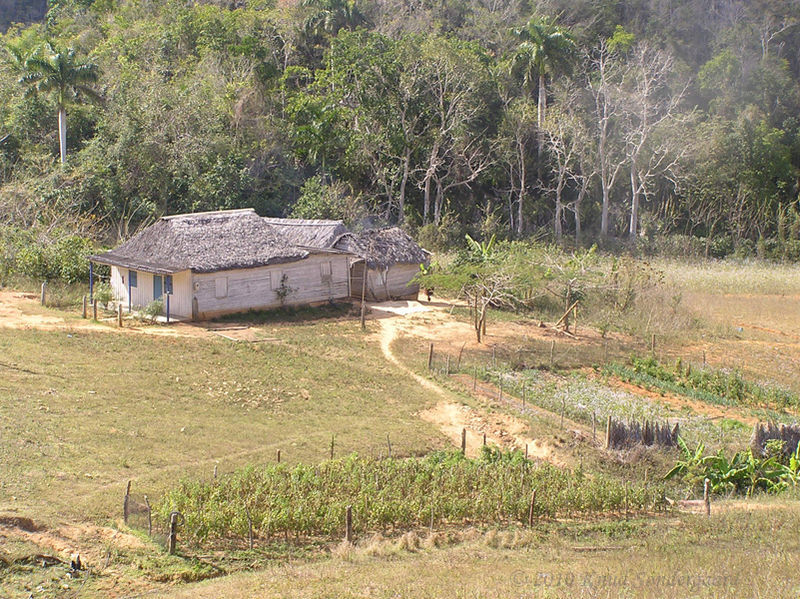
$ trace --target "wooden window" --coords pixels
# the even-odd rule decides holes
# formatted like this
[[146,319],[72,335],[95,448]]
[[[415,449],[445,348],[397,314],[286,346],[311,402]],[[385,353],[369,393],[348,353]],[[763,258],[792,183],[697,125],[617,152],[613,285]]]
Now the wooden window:
[[332,263],[329,261],[321,263],[321,279],[323,283],[330,283],[332,280]]
[[[129,270],[129,286],[132,288],[136,288],[138,283],[137,278],[137,271]],[[123,283],[124,281],[124,276],[123,278]]]
[[227,284],[227,277],[220,277],[215,279],[215,297],[218,299],[224,298],[228,295]]

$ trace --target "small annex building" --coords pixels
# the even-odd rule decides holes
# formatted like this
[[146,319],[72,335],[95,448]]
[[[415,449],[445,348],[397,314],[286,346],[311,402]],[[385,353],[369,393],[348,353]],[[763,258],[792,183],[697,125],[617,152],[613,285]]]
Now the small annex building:
[[349,231],[341,220],[305,219],[263,217],[264,221],[273,227],[291,243],[298,246],[325,249],[332,248],[337,239]]
[[[257,309],[267,309],[287,305],[318,304],[350,297],[350,255],[332,247],[314,247],[312,238],[305,244],[294,242],[285,235],[280,225],[258,216],[253,209],[244,209],[169,216],[162,218],[113,250],[92,256],[91,262],[110,266],[110,280],[114,299],[130,310],[141,308],[169,293],[171,316],[200,321],[225,314]],[[329,228],[319,227],[320,239],[330,233]]]
[[398,227],[367,230],[360,234],[346,233],[340,236],[333,244],[333,248],[357,257],[350,262],[350,284],[352,296],[360,300],[364,283],[363,272],[367,272],[366,284],[363,288],[366,298],[372,301],[383,301],[393,299],[417,299],[420,286],[412,281],[420,272],[420,265],[428,265],[430,261],[430,252],[422,248],[402,229]]

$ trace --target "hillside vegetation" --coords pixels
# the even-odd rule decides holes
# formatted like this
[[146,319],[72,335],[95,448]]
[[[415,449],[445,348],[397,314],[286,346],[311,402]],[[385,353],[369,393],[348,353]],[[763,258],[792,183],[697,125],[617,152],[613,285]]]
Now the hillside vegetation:
[[[231,4],[154,1],[65,0],[52,5],[44,24],[10,29],[0,40],[0,218],[3,224],[4,269],[40,273],[11,259],[25,247],[48,246],[73,232],[112,243],[162,214],[253,206],[262,214],[343,218],[351,224],[405,222],[429,247],[460,243],[466,231],[476,238],[546,235],[557,240],[632,239],[643,251],[721,256],[733,253],[791,260],[800,256],[798,198],[800,80],[798,7],[790,1],[661,2],[436,0],[414,3],[391,0],[250,0]],[[55,63],[70,67],[53,76]]]

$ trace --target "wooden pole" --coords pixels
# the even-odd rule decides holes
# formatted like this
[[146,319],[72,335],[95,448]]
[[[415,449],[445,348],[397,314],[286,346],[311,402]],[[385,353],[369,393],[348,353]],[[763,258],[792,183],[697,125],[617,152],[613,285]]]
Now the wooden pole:
[[44,306],[46,305],[46,281],[41,283],[41,305]]
[[98,320],[98,314],[97,301],[94,301],[92,305],[93,307],[93,320],[96,321]]
[[363,332],[366,328],[365,319],[366,312],[365,297],[366,292],[367,272],[367,263],[365,259],[362,274],[362,295],[361,300],[360,323],[361,329]]
[[277,452],[277,463],[280,463],[281,461],[281,449],[278,449]]
[[703,350],[703,367],[707,366],[706,365],[706,350]]
[[248,523],[248,538],[249,550],[253,550],[254,546],[253,535],[253,526],[249,508],[245,505],[245,513]]
[[487,442],[487,440],[486,433],[483,433],[483,445],[486,446]]
[[123,505],[123,516],[124,522],[126,525],[128,521],[129,509],[130,494],[131,486],[131,481],[129,480],[127,484]]
[[429,348],[428,363],[428,370],[432,369],[434,353],[434,345],[431,341]]
[[533,489],[529,506],[528,521],[528,526],[531,527],[533,526],[534,515],[536,495],[536,489]]
[[493,346],[492,349],[492,359],[493,367],[496,367],[496,346]]
[[527,461],[528,457],[528,445],[526,442],[525,447],[525,458]]
[[527,383],[523,382],[522,395],[522,402],[523,408],[525,408],[526,402],[526,384]]
[[596,414],[593,410],[592,415],[592,432],[593,444],[596,444]]
[[473,378],[473,391],[476,391],[477,389],[477,366],[474,367]]
[[461,443],[461,451],[462,455],[465,455],[466,451],[466,432],[467,434],[466,428],[462,428]]
[[148,535],[152,537],[152,510],[147,495],[144,495],[145,504],[147,508],[148,522]]
[[550,354],[550,368],[552,371],[554,364],[554,357],[555,341],[554,339],[551,343]]
[[704,504],[706,516],[710,517],[711,510],[710,505],[710,481],[707,477],[704,480]]
[[392,445],[391,443],[389,434],[387,432],[388,456],[390,460],[392,457]]
[[123,310],[122,305],[120,302],[117,306],[117,316],[118,326],[121,327],[123,326]]
[[82,319],[86,319],[88,315],[87,306],[87,297],[88,296],[84,295],[82,301]]
[[463,353],[466,343],[464,343],[461,348],[459,352],[458,358],[457,360],[456,371],[460,371],[460,366],[462,358]]
[[651,337],[651,352],[654,356],[655,354],[656,336],[654,332]]
[[450,358],[449,353],[446,357],[445,373],[448,377],[450,373]]
[[218,473],[218,466],[216,463],[214,466],[213,474],[213,478],[216,479],[217,479]]
[[607,418],[607,420],[605,446],[606,449],[610,449],[611,445],[612,438],[612,419],[610,413]]
[[332,434],[331,442],[330,447],[330,459],[334,459],[335,439],[335,434]]
[[346,508],[345,519],[345,540],[347,544],[352,544],[353,540],[352,512],[352,506],[348,505]]
[[176,552],[177,538],[177,529],[179,512],[173,511],[170,515],[170,522],[168,542],[168,553],[171,555]]

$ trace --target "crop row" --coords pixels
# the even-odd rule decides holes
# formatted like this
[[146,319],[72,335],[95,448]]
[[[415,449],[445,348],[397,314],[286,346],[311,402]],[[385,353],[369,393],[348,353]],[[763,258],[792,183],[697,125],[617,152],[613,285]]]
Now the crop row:
[[183,515],[186,533],[196,542],[247,535],[251,525],[256,536],[266,537],[280,533],[310,536],[341,534],[344,524],[343,515],[347,506],[352,506],[354,531],[360,532],[445,524],[527,522],[530,514],[531,496],[536,489],[533,517],[579,517],[619,510],[646,511],[662,505],[663,489],[659,486],[628,486],[602,476],[585,476],[582,472],[531,463],[519,452],[503,453],[487,448],[479,459],[469,459],[452,452],[438,452],[423,458],[397,459],[376,459],[354,455],[316,465],[300,464],[293,466],[279,464],[247,467],[215,481],[184,480],[162,498],[155,510],[165,519],[174,509]]

